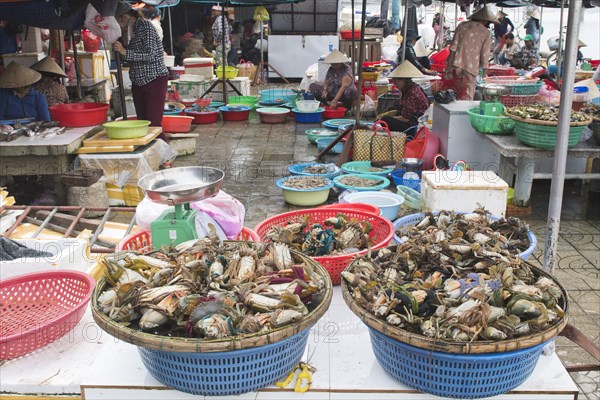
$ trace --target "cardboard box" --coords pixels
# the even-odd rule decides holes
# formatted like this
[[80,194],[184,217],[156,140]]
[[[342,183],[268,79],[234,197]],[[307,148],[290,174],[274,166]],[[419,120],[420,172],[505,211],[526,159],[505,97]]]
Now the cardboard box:
[[[105,58],[103,53],[78,52],[78,65],[82,79],[87,79],[85,78],[97,79],[110,78],[110,70],[108,61]],[[73,52],[66,52],[65,56],[73,58]]]
[[444,210],[462,212],[471,212],[481,205],[494,216],[500,217],[505,216],[508,184],[500,178],[492,171],[446,171],[437,170],[422,172],[421,195],[422,212],[440,211]]
[[19,53],[5,54],[1,56],[3,60],[4,65],[7,66],[10,62],[14,61],[15,63],[29,67],[39,61],[45,57],[45,53],[41,52],[38,53],[34,52],[26,52],[24,53]]

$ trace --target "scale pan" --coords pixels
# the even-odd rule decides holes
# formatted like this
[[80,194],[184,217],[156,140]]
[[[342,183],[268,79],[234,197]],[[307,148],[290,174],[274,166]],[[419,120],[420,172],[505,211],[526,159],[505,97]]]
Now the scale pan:
[[222,185],[225,173],[218,169],[212,167],[198,166],[186,167],[172,168],[151,173],[144,176],[139,180],[138,184],[148,198],[154,202],[162,204],[174,205],[198,201],[214,196],[218,193]]

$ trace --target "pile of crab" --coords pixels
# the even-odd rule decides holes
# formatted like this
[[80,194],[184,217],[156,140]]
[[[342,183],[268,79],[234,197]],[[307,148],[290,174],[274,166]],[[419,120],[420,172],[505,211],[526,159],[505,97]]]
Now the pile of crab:
[[319,305],[326,291],[326,272],[317,270],[318,266],[309,259],[300,257],[290,252],[286,246],[281,246],[241,242],[220,242],[216,239],[203,238],[142,255],[131,253],[105,257],[102,261],[105,272],[105,284],[97,299],[98,308],[111,319],[131,328],[165,336],[215,339],[266,332],[300,321]]
[[315,223],[309,226],[310,217],[301,218],[297,217],[289,220],[286,223],[272,226],[266,233],[266,241],[291,248],[312,257],[343,255],[358,252],[368,247],[371,241],[369,235],[373,228],[370,222],[351,218],[339,212],[335,217],[324,219],[323,224]]
[[[553,278],[516,256],[520,249],[505,245],[513,239],[491,229],[484,220],[488,218],[484,212],[462,215],[455,224],[455,214],[441,212],[439,216],[427,215],[417,226],[409,230],[404,242],[358,258],[342,273],[346,288],[355,303],[372,315],[404,330],[438,340],[465,342],[512,339],[541,332],[560,323],[565,314],[566,302],[564,292]],[[499,220],[497,225],[506,228],[507,220]],[[520,230],[518,222],[511,220],[515,231]]]

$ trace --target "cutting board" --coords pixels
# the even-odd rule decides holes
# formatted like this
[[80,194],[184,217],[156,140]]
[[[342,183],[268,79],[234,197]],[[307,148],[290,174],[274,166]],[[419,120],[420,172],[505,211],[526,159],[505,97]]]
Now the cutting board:
[[109,139],[104,129],[88,139],[83,140],[83,147],[104,147],[108,146],[111,147],[134,146],[142,146],[147,144],[158,136],[162,131],[162,127],[148,127],[148,132],[146,136],[132,139]]
[[133,152],[138,146],[131,145],[119,146],[109,146],[104,145],[100,146],[89,146],[81,147],[77,150],[77,154],[103,153],[127,152]]

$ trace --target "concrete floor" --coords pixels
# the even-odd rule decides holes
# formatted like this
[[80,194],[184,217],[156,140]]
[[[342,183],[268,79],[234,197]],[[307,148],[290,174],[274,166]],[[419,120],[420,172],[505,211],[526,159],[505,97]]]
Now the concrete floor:
[[[276,179],[288,175],[287,168],[292,163],[313,161],[318,152],[315,146],[308,143],[304,131],[319,125],[290,123],[283,125],[262,125],[254,114],[249,122],[231,122],[197,126],[194,132],[200,134],[195,154],[177,158],[173,166],[202,165],[218,167],[226,172],[223,190],[240,200],[246,207],[246,226],[253,228],[259,222],[268,217],[298,208],[285,203],[280,189],[275,186]],[[600,224],[597,202],[583,200],[579,182],[568,182],[565,191],[559,246],[559,263],[555,275],[570,293],[570,323],[582,331],[598,345],[600,345]],[[549,182],[535,181],[532,200],[533,214],[526,219],[538,239],[539,243],[532,262],[541,265],[543,254],[549,193]],[[579,347],[563,337],[558,337],[557,342],[557,352],[566,366],[582,364],[593,364],[595,360]],[[590,371],[571,374],[581,390],[580,399],[600,400],[600,371]],[[329,201],[335,201],[335,195]]]

